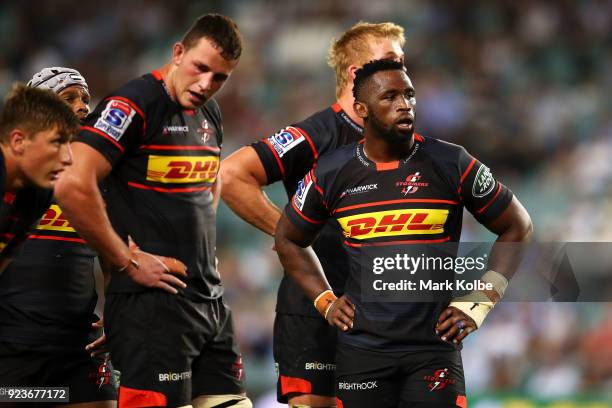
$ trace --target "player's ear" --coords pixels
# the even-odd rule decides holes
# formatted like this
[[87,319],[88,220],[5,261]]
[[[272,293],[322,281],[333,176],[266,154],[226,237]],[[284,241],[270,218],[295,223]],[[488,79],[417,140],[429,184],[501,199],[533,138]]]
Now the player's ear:
[[353,65],[349,65],[348,70],[348,77],[351,83],[354,82],[355,76],[355,72],[362,67],[355,65],[351,64]]
[[181,42],[176,42],[173,47],[173,51],[172,60],[175,65],[179,65],[181,62],[186,50],[184,44]]
[[363,103],[355,100],[353,105],[353,109],[359,118],[363,119],[367,118],[368,114],[368,110],[366,105]]
[[25,142],[28,136],[20,129],[13,129],[9,134],[9,144],[12,151],[17,155],[22,155],[25,150]]

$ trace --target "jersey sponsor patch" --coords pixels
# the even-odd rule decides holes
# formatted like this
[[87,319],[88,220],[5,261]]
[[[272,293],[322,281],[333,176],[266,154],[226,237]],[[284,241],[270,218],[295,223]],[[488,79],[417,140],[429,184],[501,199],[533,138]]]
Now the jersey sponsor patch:
[[481,198],[487,195],[492,192],[496,184],[490,169],[483,164],[482,163],[477,172],[473,185],[472,191],[472,195],[476,198]]
[[189,128],[188,126],[174,125],[170,125],[168,126],[164,126],[162,129],[162,133],[163,135],[167,135],[173,133],[185,133],[189,132]]
[[122,101],[112,99],[107,102],[106,107],[93,127],[99,129],[117,141],[121,138],[129,126],[136,112],[130,105]]
[[296,207],[301,211],[302,211],[305,203],[305,199],[307,195],[309,190],[313,184],[313,181],[309,172],[303,179],[299,181],[293,200]]
[[361,240],[366,239],[393,236],[411,235],[420,234],[439,234],[444,232],[444,225],[448,217],[449,210],[445,209],[398,209],[360,214],[344,217],[337,220],[343,231],[344,236],[348,238],[352,238]]
[[305,138],[298,129],[290,126],[278,132],[274,135],[268,138],[268,140],[281,158],[288,152],[296,146],[303,142]]
[[51,231],[76,232],[74,229],[64,215],[62,210],[57,204],[52,204],[42,217],[36,229],[40,230]]
[[219,157],[215,156],[166,156],[150,155],[148,159],[147,174],[147,181],[166,183],[214,183],[216,179],[219,166]]
[[378,188],[378,183],[372,183],[374,184],[370,184],[358,186],[346,189],[341,193],[340,198],[347,196],[351,196],[359,194],[365,193],[379,189]]

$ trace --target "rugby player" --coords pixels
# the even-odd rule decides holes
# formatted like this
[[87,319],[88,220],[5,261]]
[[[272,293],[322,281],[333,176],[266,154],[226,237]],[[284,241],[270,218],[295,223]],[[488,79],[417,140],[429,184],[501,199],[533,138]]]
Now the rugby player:
[[[94,272],[94,253],[77,234],[65,218],[60,207],[54,203],[48,209],[33,233],[13,258],[12,262],[0,277],[0,384],[16,386],[69,387],[70,406],[77,403],[79,407],[116,407],[117,392],[112,376],[112,367],[107,359],[100,357],[92,358],[85,347],[90,343],[100,344],[99,319],[94,313],[97,301]],[[84,120],[90,111],[89,105],[90,97],[88,85],[82,75],[77,70],[61,67],[49,67],[37,72],[27,84],[31,87],[50,90],[58,94],[70,107],[79,120]]]
[[[223,290],[215,261],[215,220],[214,195],[223,133],[219,108],[212,96],[223,86],[237,64],[242,50],[240,33],[232,19],[216,14],[209,14],[198,18],[182,39],[174,45],[171,61],[160,69],[129,82],[103,99],[86,122],[73,145],[75,164],[56,187],[56,196],[76,229],[113,269],[105,303],[105,329],[113,363],[120,372],[119,407],[154,406],[251,407],[250,400],[244,396],[244,375],[241,357],[234,336],[230,311],[222,298]],[[108,187],[105,210],[97,183],[105,177]]]
[[[403,28],[392,23],[375,24],[359,22],[330,44],[328,63],[335,70],[337,103],[281,130],[274,135],[239,150],[224,160],[221,168],[222,198],[241,218],[273,237],[281,212],[266,196],[261,188],[281,180],[289,198],[294,194],[297,184],[312,167],[318,156],[341,146],[362,139],[363,121],[353,111],[353,80],[355,70],[371,59],[386,58],[402,62],[404,55],[402,48],[405,42]],[[292,280],[285,275],[279,286],[274,329],[274,356],[278,369],[277,401],[297,407],[335,407],[334,379],[336,331],[320,319],[310,302]],[[323,229],[313,247],[334,290],[338,293],[342,292],[347,269],[346,255],[341,243],[341,236],[330,222]]]
[[22,84],[16,84],[6,99],[0,118],[0,192],[2,199],[0,206],[0,272],[5,268],[16,249],[27,237],[30,230],[51,204],[52,190],[61,172],[73,163],[69,144],[69,140],[78,130],[78,121],[68,106],[53,91],[29,88]]
[[[463,207],[467,208],[479,222],[498,235],[497,242],[524,242],[531,236],[532,226],[529,215],[509,189],[494,179],[488,168],[470,155],[463,147],[415,134],[415,91],[401,63],[379,59],[367,64],[356,73],[354,89],[355,111],[364,121],[364,142],[345,146],[319,159],[316,166],[300,183],[277,228],[275,244],[284,269],[294,278],[327,321],[340,329],[336,360],[336,386],[338,407],[463,407],[467,405],[460,349],[462,340],[481,325],[486,315],[503,294],[515,261],[506,251],[491,251],[488,270],[480,279],[492,286],[491,290],[474,292],[452,301],[406,302],[365,301],[362,297],[362,257],[390,247],[404,248],[421,243],[457,242],[460,236]],[[350,272],[343,296],[336,298],[312,250],[308,249],[325,223],[332,219],[345,236],[344,245],[349,254]]]

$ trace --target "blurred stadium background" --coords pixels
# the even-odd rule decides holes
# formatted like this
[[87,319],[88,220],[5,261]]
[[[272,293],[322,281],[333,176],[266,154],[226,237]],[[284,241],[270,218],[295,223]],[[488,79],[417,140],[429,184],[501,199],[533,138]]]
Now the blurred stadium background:
[[[245,52],[234,75],[218,97],[224,117],[225,134],[224,155],[334,102],[334,75],[324,62],[329,41],[359,20],[395,22],[406,28],[406,63],[417,90],[417,130],[423,134],[464,145],[516,192],[533,217],[537,238],[544,241],[612,241],[612,155],[612,2],[608,0],[439,1],[350,0],[318,1],[227,0],[223,1],[147,0],[91,2],[69,0],[0,2],[0,91],[4,94],[14,80],[26,80],[43,66],[61,65],[79,68],[90,84],[94,103],[127,80],[157,68],[169,58],[172,45],[197,15],[214,11],[226,14],[237,20],[245,39]],[[467,340],[463,355],[471,407],[612,407],[612,304],[598,303],[500,304],[480,331]],[[246,363],[248,388],[257,408],[274,407],[273,392],[276,376],[270,352],[276,290],[281,272],[270,240],[221,206],[218,224],[218,258]],[[466,216],[463,240],[489,240],[493,237]],[[267,191],[280,206],[287,200],[279,185]]]

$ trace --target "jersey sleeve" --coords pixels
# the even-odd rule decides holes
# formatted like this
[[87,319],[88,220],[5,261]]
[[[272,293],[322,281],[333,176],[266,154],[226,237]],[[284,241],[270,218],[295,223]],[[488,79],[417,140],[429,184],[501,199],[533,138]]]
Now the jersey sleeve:
[[7,245],[1,252],[3,257],[9,257],[13,256],[22,243],[26,240],[33,230],[38,224],[41,218],[52,203],[53,197],[53,189],[44,189],[32,188],[22,193],[19,198],[17,205],[25,208],[19,222],[20,224],[16,231],[15,235]]
[[500,182],[495,179],[490,169],[485,165],[469,154],[466,150],[462,148],[459,157],[459,167],[461,171],[461,177],[459,183],[459,195],[464,205],[474,216],[480,223],[487,223],[496,219],[508,206],[512,200],[513,194],[510,189]]
[[322,189],[317,185],[315,170],[313,169],[307,173],[301,181],[299,181],[295,194],[285,208],[285,213],[291,222],[298,228],[311,232],[315,232],[322,228],[325,221],[329,216],[329,212],[324,198]]
[[142,108],[128,92],[118,92],[101,101],[94,111],[87,119],[74,141],[82,142],[92,147],[98,151],[114,166],[124,153],[139,145],[143,139],[146,132],[146,119]]
[[281,130],[269,137],[256,142],[251,145],[255,150],[259,157],[265,169],[267,177],[268,184],[281,180],[300,179],[312,167],[318,156],[317,149],[313,140],[310,135],[315,131],[304,124],[303,125],[289,126]]

